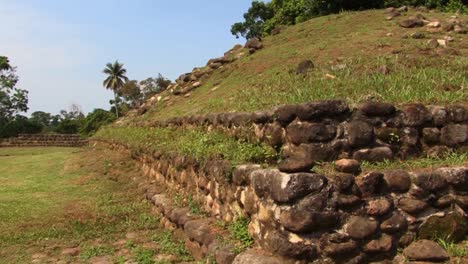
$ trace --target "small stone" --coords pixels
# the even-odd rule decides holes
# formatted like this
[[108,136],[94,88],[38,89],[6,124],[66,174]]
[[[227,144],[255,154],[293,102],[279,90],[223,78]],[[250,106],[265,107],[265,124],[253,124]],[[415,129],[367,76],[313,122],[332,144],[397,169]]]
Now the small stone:
[[441,23],[438,21],[433,21],[435,22],[431,22],[426,25],[427,27],[432,28],[437,28],[441,27]]
[[378,199],[369,201],[368,205],[367,206],[367,214],[371,216],[381,216],[386,214],[391,210],[392,206],[392,202],[385,198],[382,198]]
[[449,255],[447,253],[440,245],[433,241],[427,240],[420,240],[413,243],[403,250],[404,255],[411,260],[424,261],[444,261],[449,259]]
[[410,34],[411,38],[416,39],[423,39],[425,38],[425,34],[421,32],[414,32],[416,33],[412,33],[411,36]]
[[437,40],[438,39],[431,39],[427,41],[427,47],[432,48],[430,49],[434,49],[438,47],[439,45],[439,44]]
[[363,248],[364,252],[374,254],[372,253],[377,253],[388,252],[392,249],[393,245],[393,237],[384,233],[380,238],[376,240],[372,240],[366,244]]
[[409,189],[411,185],[411,181],[409,173],[403,170],[391,170],[393,171],[388,171],[384,173],[384,181],[391,191],[396,192],[407,192]]
[[444,39],[437,39],[437,42],[439,46],[443,47],[447,47],[447,43],[448,41]]
[[381,223],[380,227],[383,232],[393,234],[407,229],[408,225],[406,220],[404,216],[397,212],[395,212],[390,218],[386,220]]
[[357,174],[359,173],[361,169],[360,166],[360,162],[356,160],[352,159],[342,159],[335,162],[335,169],[340,172],[355,174]]
[[413,198],[404,197],[399,200],[397,206],[404,211],[410,214],[416,214],[424,210],[429,206],[423,201]]
[[354,239],[363,239],[367,237],[368,237],[376,232],[378,228],[378,223],[377,221],[366,218],[359,216],[351,216],[346,225],[346,230],[350,237]]
[[424,22],[420,19],[416,18],[410,18],[408,19],[403,20],[398,24],[402,27],[405,28],[409,28],[420,27],[424,26]]
[[61,254],[64,255],[71,256],[75,256],[79,255],[80,251],[80,248],[78,247],[74,247],[76,248],[69,248],[62,250]]
[[296,74],[306,74],[310,69],[314,68],[314,63],[310,60],[305,60],[298,64],[296,71]]

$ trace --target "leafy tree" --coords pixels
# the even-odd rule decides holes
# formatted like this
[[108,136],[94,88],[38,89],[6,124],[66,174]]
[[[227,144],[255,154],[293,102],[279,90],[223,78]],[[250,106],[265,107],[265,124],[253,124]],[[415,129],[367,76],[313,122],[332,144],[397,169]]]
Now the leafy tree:
[[143,99],[144,94],[142,94],[140,86],[136,80],[132,80],[125,82],[125,83],[120,90],[118,94],[123,97],[124,100],[132,107],[136,107],[140,105]]
[[34,122],[41,125],[44,128],[42,129],[47,129],[50,127],[51,123],[52,115],[49,113],[48,113],[41,111],[36,111],[31,114],[30,121]]
[[63,119],[55,129],[55,132],[62,134],[77,134],[80,130],[80,128],[82,124],[82,119]]
[[267,3],[259,1],[253,1],[251,6],[248,10],[243,16],[244,18],[244,22],[239,22],[232,25],[231,29],[231,33],[237,37],[235,38],[239,38],[239,35],[248,39],[258,37],[262,37],[264,33],[264,26],[266,22],[274,16],[274,11],[271,3]]
[[9,64],[8,58],[4,56],[0,56],[0,118],[1,122],[7,122],[12,120],[16,114],[22,112],[26,112],[28,109],[28,99],[27,95],[29,93],[25,90],[20,89],[16,87],[18,80],[16,73],[16,69]]
[[157,77],[155,78],[148,78],[142,81],[140,81],[140,85],[141,89],[144,94],[145,100],[167,89],[167,88],[172,82],[168,79],[163,76],[159,73]]
[[[116,61],[112,64],[113,63],[108,63],[107,62],[106,67],[103,71],[104,75],[105,74],[109,76],[104,80],[103,85],[106,89],[111,89],[114,93],[115,102],[117,103],[118,101],[117,95],[119,91],[122,87],[127,80],[128,82],[128,77],[126,76],[127,70],[122,66],[125,66],[117,61]],[[118,107],[115,107],[115,112],[117,117],[119,117]]]
[[80,129],[80,133],[86,135],[90,135],[96,132],[101,126],[109,124],[116,120],[116,116],[112,112],[101,109],[95,109],[93,112],[89,113],[85,119],[81,128]]

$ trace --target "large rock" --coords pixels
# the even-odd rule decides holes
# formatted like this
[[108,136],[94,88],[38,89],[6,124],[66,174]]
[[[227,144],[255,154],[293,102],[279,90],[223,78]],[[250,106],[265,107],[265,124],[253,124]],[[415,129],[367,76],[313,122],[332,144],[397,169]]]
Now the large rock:
[[278,164],[278,169],[282,172],[290,173],[303,172],[310,172],[313,167],[315,163],[315,162],[310,159],[306,158],[303,158],[292,157],[284,159]]
[[408,104],[410,105],[405,105],[403,108],[403,124],[406,126],[420,126],[430,121],[431,121],[432,117],[428,109],[422,104]]
[[409,189],[411,185],[411,181],[410,176],[408,172],[403,170],[394,170],[390,171],[386,171],[384,174],[384,180],[387,186],[391,191],[396,192],[407,192]]
[[421,19],[414,17],[413,18],[409,18],[401,21],[399,23],[400,26],[404,28],[411,28],[420,27],[424,26],[424,21]]
[[339,221],[341,215],[337,212],[326,212],[328,211],[320,212],[308,211],[301,208],[293,208],[281,212],[280,219],[281,224],[288,230],[294,232],[298,233],[311,232],[317,231],[323,229],[329,229],[335,227]]
[[336,132],[336,127],[330,125],[326,125],[322,123],[295,122],[293,122],[287,127],[286,134],[288,140],[294,144],[298,145],[302,143],[323,142],[331,140],[335,136]]
[[455,168],[441,168],[436,170],[435,173],[436,173],[442,176],[446,181],[448,183],[453,186],[455,190],[461,191],[468,192],[468,167],[457,167]]
[[447,187],[447,183],[445,179],[440,174],[432,172],[419,172],[421,173],[417,173],[414,182],[417,186],[421,187],[424,190],[431,192],[435,192],[444,188]]
[[356,160],[352,159],[342,159],[335,162],[335,169],[340,172],[355,174],[357,174],[359,173],[361,169],[360,166],[360,162]]
[[383,174],[378,172],[372,172],[356,177],[355,181],[357,186],[358,186],[359,190],[363,197],[368,197],[373,195],[377,193],[381,190],[383,186],[382,182],[383,176]]
[[359,108],[365,115],[370,116],[390,116],[394,114],[396,110],[394,106],[392,104],[377,102],[367,102],[362,104]]
[[353,121],[345,125],[345,128],[348,140],[351,147],[358,147],[367,146],[371,144],[373,140],[374,133],[373,132],[373,127],[367,123],[366,122],[358,121]]
[[290,258],[309,259],[316,258],[318,253],[316,244],[306,240],[302,238],[295,234],[287,232],[283,232],[273,229],[267,233],[262,242],[262,247],[276,255],[278,255]]
[[258,38],[252,38],[247,41],[245,45],[245,48],[258,50],[263,48],[263,44],[261,40]]
[[397,206],[402,210],[410,214],[416,214],[425,210],[428,206],[426,202],[413,198],[408,197],[404,197],[400,199],[399,198],[398,204]]
[[311,102],[303,104],[298,107],[297,116],[301,121],[310,121],[319,120],[325,117],[332,117],[336,118],[340,116],[349,112],[349,107],[345,101],[341,100],[328,100],[324,101]]
[[363,239],[368,237],[375,233],[377,231],[379,224],[377,221],[367,218],[359,216],[351,216],[346,225],[346,230],[350,237],[354,239]]
[[248,250],[243,252],[236,256],[232,264],[286,264],[291,264],[293,263],[280,258],[269,255],[264,252],[258,251],[254,249],[250,249]]
[[359,161],[380,162],[387,160],[391,160],[393,158],[393,154],[392,150],[388,147],[375,147],[377,148],[367,149],[363,149],[356,151],[353,155],[353,159],[355,159]]
[[433,215],[426,220],[420,227],[418,233],[418,237],[422,239],[431,239],[435,237],[439,237],[446,238],[452,241],[457,242],[463,240],[465,237],[466,231],[468,231],[468,225],[466,217],[457,212],[453,212],[445,215]]
[[382,234],[382,236],[378,239],[372,240],[365,244],[364,249],[363,247],[364,252],[373,254],[377,253],[381,253],[388,252],[392,249],[394,244],[394,240],[392,236],[384,234]]
[[326,185],[327,179],[321,175],[309,173],[302,173],[290,174],[282,173],[277,170],[257,170],[252,173],[252,181],[256,194],[260,197],[270,197],[277,202],[284,203],[291,202],[299,198],[301,198],[311,193],[319,191]]
[[383,232],[393,234],[407,229],[408,225],[406,218],[401,214],[397,212],[394,212],[392,216],[381,223],[380,228]]
[[441,133],[441,142],[446,145],[451,146],[456,146],[464,143],[467,142],[468,138],[468,125],[455,124],[451,124],[442,128]]
[[403,254],[411,260],[422,261],[444,261],[449,259],[449,256],[445,250],[440,246],[436,242],[428,240],[421,240],[414,242],[406,248],[404,249]]
[[234,184],[240,186],[246,186],[250,184],[250,178],[251,174],[253,171],[261,169],[261,165],[239,165],[234,168],[232,175],[232,179]]
[[378,198],[380,199],[375,199],[368,202],[367,209],[367,214],[371,216],[380,216],[385,215],[391,211],[393,204],[391,200],[384,198]]

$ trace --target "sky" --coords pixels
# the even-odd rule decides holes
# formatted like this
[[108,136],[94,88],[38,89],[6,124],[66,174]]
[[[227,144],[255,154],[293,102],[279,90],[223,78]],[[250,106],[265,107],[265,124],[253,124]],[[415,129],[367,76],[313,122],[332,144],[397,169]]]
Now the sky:
[[246,41],[234,37],[230,32],[230,25],[242,20],[242,14],[250,7],[251,0],[86,0],[0,0],[0,55],[7,56],[13,66],[17,66],[17,74],[20,79],[18,87],[29,91],[29,113],[36,111],[43,111],[55,114],[73,104],[79,104],[85,113],[97,108],[109,109],[109,101],[112,97],[112,93],[104,89],[102,82],[105,76],[102,71],[106,63],[118,60],[127,68],[129,78],[139,80],[154,77],[159,73],[173,81],[182,73],[189,72],[195,67],[205,65],[210,58],[221,56],[234,45]]

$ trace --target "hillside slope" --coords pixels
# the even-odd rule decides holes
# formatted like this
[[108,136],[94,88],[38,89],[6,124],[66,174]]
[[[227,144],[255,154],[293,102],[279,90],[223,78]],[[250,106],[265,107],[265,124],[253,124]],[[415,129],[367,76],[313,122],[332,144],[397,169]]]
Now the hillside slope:
[[[372,99],[400,104],[409,102],[436,103],[462,103],[467,101],[468,42],[465,35],[447,30],[450,24],[456,23],[466,31],[468,16],[441,13],[434,11],[423,13],[413,9],[391,20],[386,19],[386,10],[372,10],[360,12],[348,12],[313,19],[295,26],[283,28],[279,34],[263,39],[264,48],[252,54],[245,48],[231,52],[226,57],[238,59],[213,70],[205,66],[195,71],[209,71],[197,81],[188,82],[165,92],[145,105],[145,114],[135,119],[135,112],[129,116],[132,121],[144,119],[163,120],[170,117],[214,112],[259,110],[282,104],[334,98],[347,99],[351,104],[372,98]],[[433,21],[441,21],[441,27],[433,28],[429,26],[414,28],[404,28],[399,26],[399,22],[421,13],[427,23]],[[296,74],[297,65],[304,60],[311,60],[315,66],[305,74]],[[184,85],[194,85],[200,87],[185,93],[180,93]]]

